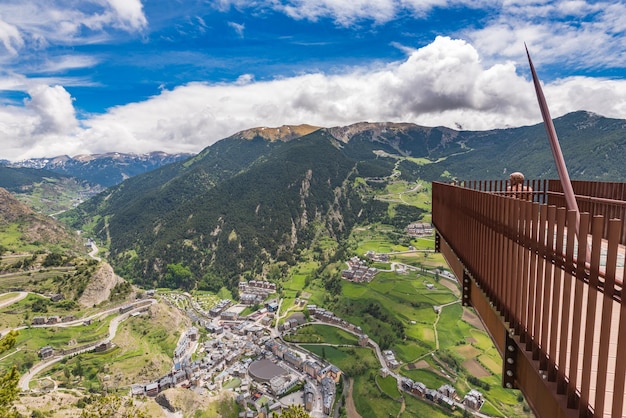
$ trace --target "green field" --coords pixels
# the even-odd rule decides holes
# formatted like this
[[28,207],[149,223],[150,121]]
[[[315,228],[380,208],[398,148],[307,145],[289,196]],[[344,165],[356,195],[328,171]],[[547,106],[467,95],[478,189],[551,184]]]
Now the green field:
[[[488,334],[463,320],[464,309],[459,302],[460,292],[456,283],[435,275],[434,271],[447,268],[442,255],[433,253],[434,240],[431,236],[410,241],[417,251],[392,255],[390,260],[417,267],[417,271],[410,270],[406,273],[379,272],[370,283],[341,282],[341,295],[335,298],[325,297],[319,303],[347,321],[357,325],[384,349],[391,348],[400,362],[405,363],[398,372],[435,390],[444,384],[452,384],[462,396],[473,388],[480,390],[488,401],[485,408],[496,416],[532,416],[522,410],[522,404],[517,401],[518,392],[500,388],[501,359]],[[398,415],[400,404],[392,400],[397,390],[394,381],[377,377],[377,369],[370,365],[366,373],[346,373],[355,378],[353,398],[358,411],[364,417]],[[371,225],[354,231],[350,242],[356,254],[361,255],[370,250],[379,253],[408,250],[406,246],[393,243],[399,239],[391,227],[379,225]],[[441,416],[462,415],[426,403],[405,394],[405,411],[401,416]],[[353,363],[362,362],[362,358],[347,356],[345,351],[326,346],[323,350],[326,359],[342,368],[356,367]],[[479,379],[489,390],[468,384],[467,377],[472,374],[464,367],[479,368],[484,375]],[[418,368],[406,366],[421,359],[428,360]],[[321,346],[307,346],[311,350],[321,355]],[[384,384],[380,388],[371,382],[371,377]],[[328,336],[332,344],[341,344],[335,340]],[[441,310],[439,316],[435,311],[434,306]],[[311,332],[317,338],[327,338]],[[303,333],[299,338],[306,339]]]
[[377,382],[383,392],[393,399],[398,399],[401,395],[398,389],[398,383],[396,379],[392,376],[382,377],[377,375],[376,380]]
[[[433,307],[458,300],[454,293],[444,286],[436,284],[431,291],[426,287],[426,283],[432,283],[431,277],[415,272],[404,275],[392,273],[379,273],[370,284],[343,282],[342,297],[332,309],[345,319],[362,327],[364,331],[378,342],[383,349],[392,347],[401,361],[411,361],[435,349],[433,326],[437,317]],[[401,328],[405,338],[400,338],[392,332]],[[395,324],[395,328],[389,329],[390,319]],[[383,341],[395,341],[384,346]]]
[[431,369],[415,369],[411,370],[404,368],[401,371],[403,375],[417,382],[421,382],[429,388],[436,389],[445,384],[450,384],[453,382],[440,373],[438,373]]
[[353,334],[336,327],[328,325],[314,324],[309,325],[298,328],[297,332],[284,337],[287,341],[298,343],[325,343],[337,345],[356,345],[358,342],[358,337]]

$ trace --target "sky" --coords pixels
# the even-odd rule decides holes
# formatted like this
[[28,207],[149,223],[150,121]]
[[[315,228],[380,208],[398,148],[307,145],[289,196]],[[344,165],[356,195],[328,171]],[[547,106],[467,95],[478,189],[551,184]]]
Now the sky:
[[483,130],[531,125],[541,121],[525,53],[526,43],[538,73],[553,118],[582,109],[608,117],[626,119],[626,1],[555,0],[53,0],[0,0],[0,158],[15,161],[27,158],[112,152],[196,152],[241,130],[255,127],[308,124],[324,127],[343,126],[359,122],[409,122],[425,126],[443,126],[465,130]]

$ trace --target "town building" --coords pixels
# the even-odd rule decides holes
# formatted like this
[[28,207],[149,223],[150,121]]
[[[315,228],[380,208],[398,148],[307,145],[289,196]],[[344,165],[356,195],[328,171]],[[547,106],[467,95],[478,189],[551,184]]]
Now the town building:
[[41,359],[45,359],[53,356],[54,352],[53,348],[50,346],[44,346],[38,351],[38,355]]

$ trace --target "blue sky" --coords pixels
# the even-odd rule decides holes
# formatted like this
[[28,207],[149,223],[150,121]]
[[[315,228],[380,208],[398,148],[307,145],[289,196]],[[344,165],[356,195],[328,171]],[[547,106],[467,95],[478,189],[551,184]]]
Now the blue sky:
[[524,44],[528,44],[554,118],[574,110],[588,110],[609,117],[626,118],[626,5],[623,1],[461,0],[142,0],[0,0],[0,160],[114,151],[125,152],[196,152],[218,140],[249,127],[304,123],[329,127],[365,121],[411,122],[423,125],[479,130],[539,123],[540,115],[528,73]]

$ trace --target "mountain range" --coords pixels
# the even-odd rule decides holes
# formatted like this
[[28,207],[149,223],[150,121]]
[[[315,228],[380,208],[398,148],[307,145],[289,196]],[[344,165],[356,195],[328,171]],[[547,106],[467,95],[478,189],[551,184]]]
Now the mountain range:
[[[63,217],[76,228],[89,228],[110,249],[109,259],[121,275],[146,286],[177,285],[166,281],[168,266],[179,264],[191,270],[199,288],[215,289],[224,284],[233,288],[240,277],[264,275],[271,263],[293,264],[296,257],[322,235],[339,242],[339,251],[354,225],[379,221],[401,226],[420,219],[423,211],[412,206],[380,201],[373,197],[380,180],[398,171],[400,181],[433,180],[506,178],[511,171],[523,171],[528,178],[554,178],[556,171],[543,125],[477,132],[424,127],[406,123],[363,123],[343,127],[328,128],[302,127],[259,128],[239,133],[211,145],[195,156],[131,178],[105,191]],[[626,122],[581,111],[556,119],[555,124],[572,178],[619,181],[626,177],[622,162],[625,156]]]
[[49,158],[33,158],[16,162],[9,162],[5,160],[0,160],[0,166],[15,168],[41,169],[82,180],[105,187],[115,185],[130,177],[152,170],[161,166],[189,158],[192,154],[185,153],[171,154],[157,151],[144,154],[121,153],[115,152],[100,154],[88,154],[71,157],[66,155]]

